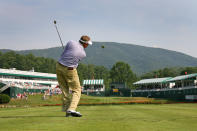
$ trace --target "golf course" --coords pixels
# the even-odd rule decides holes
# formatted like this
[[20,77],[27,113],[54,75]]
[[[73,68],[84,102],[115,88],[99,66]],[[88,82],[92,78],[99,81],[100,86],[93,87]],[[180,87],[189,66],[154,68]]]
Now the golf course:
[[[5,105],[5,108],[0,108],[0,131],[44,131],[42,130],[51,131],[106,131],[149,131],[196,131],[197,125],[196,123],[197,119],[197,103],[184,103],[162,104],[166,101],[158,100],[153,100],[156,101],[162,101],[161,104],[156,104],[152,103],[146,104],[139,103],[127,104],[122,104],[123,102],[127,101],[138,101],[144,98],[119,97],[98,97],[82,96],[79,108],[78,109],[84,116],[80,118],[68,117],[70,118],[65,117],[65,113],[61,111],[61,106],[55,105],[57,102],[61,103],[60,96],[54,96],[45,101],[40,99],[40,95],[35,96],[30,96],[28,100],[11,100],[9,104]],[[113,102],[122,102],[121,104],[117,104],[113,104]],[[98,103],[110,103],[103,105]],[[143,101],[148,101],[145,97]],[[86,104],[84,104],[82,103],[86,102]],[[40,103],[43,105],[41,107]],[[17,107],[12,107],[15,105]],[[153,101],[152,99],[148,100]]]

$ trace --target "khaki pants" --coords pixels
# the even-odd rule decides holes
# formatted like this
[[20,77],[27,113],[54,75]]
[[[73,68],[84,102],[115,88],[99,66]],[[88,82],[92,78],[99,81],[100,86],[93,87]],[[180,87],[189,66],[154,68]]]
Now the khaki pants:
[[81,88],[79,79],[78,74],[76,69],[70,70],[66,67],[58,63],[56,65],[56,70],[57,78],[60,88],[62,92],[63,110],[63,111],[72,110],[76,111],[77,106],[79,102],[81,94]]

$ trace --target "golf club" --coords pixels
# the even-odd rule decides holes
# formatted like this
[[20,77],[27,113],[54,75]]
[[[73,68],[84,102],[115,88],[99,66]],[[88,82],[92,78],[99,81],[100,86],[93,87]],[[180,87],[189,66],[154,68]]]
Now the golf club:
[[63,50],[64,48],[63,43],[59,32],[57,27],[56,24],[57,23],[55,19],[54,22],[54,24],[59,37],[60,41],[62,45]]

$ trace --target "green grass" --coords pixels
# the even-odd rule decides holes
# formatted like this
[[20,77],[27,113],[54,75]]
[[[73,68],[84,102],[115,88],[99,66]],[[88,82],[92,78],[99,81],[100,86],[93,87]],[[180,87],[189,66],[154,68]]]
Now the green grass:
[[[130,101],[135,102],[145,101],[152,102],[159,102],[164,103],[168,102],[167,100],[163,100],[150,98],[126,97],[96,97],[84,95],[83,94],[80,100],[80,104],[84,105],[91,104],[97,104],[102,103],[100,104],[111,103],[126,102]],[[30,106],[37,106],[47,104],[52,104],[52,105],[56,104],[60,104],[62,103],[61,99],[61,95],[55,95],[51,97],[48,97],[48,99],[44,100],[42,98],[43,95],[42,94],[38,95],[40,94],[32,96],[30,95],[28,96],[28,100],[22,99],[13,99],[9,102],[10,103],[5,105],[9,106],[13,106],[14,105],[19,107]]]
[[8,105],[24,106],[36,106],[44,104],[61,104],[62,100],[61,102],[61,95],[55,95],[51,97],[49,96],[48,95],[46,100],[43,100],[42,98],[43,94],[38,94],[36,95],[28,95],[28,99],[27,100],[23,99],[11,99],[11,100]]
[[80,118],[68,118],[64,117],[64,112],[61,112],[61,107],[59,106],[21,108],[0,108],[0,131],[44,131],[82,131],[196,131],[197,127],[196,120],[197,122],[197,104],[161,104],[157,105],[153,104],[134,104],[130,105],[116,105],[94,106],[79,106],[78,110],[84,115]]

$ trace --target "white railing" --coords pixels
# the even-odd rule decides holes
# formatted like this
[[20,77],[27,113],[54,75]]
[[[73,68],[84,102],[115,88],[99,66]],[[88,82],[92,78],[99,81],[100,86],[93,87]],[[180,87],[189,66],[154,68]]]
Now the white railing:
[[35,76],[48,77],[52,77],[56,78],[56,74],[46,73],[39,72],[25,71],[13,69],[4,69],[0,68],[0,72],[2,73],[6,73],[14,75],[19,75],[17,74],[24,75],[30,75]]
[[2,92],[8,88],[10,87],[7,85],[6,85],[2,87],[1,86],[0,93]]
[[170,88],[156,89],[151,89],[147,90],[149,89],[143,90],[131,90],[131,92],[141,92],[154,91],[165,91],[178,90],[192,89],[193,89],[197,88],[197,86],[190,86],[186,87],[174,88]]
[[[12,86],[20,88],[31,89],[49,89],[54,88],[59,84],[56,82],[46,81],[30,80],[26,80],[10,79],[1,79],[0,77],[0,82],[4,83],[5,84],[9,86],[7,87],[12,87]],[[44,84],[47,83],[51,85],[52,86],[42,85]]]

